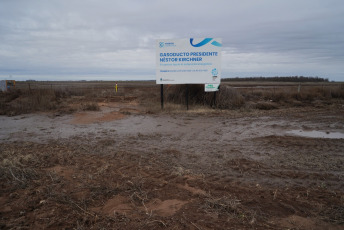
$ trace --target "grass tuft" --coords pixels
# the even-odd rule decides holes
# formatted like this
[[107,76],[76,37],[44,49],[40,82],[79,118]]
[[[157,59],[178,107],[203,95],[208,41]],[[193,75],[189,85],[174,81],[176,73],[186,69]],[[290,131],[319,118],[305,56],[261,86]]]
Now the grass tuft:
[[93,102],[89,102],[82,104],[81,107],[83,111],[99,111],[100,109],[99,105],[97,104],[99,103]]

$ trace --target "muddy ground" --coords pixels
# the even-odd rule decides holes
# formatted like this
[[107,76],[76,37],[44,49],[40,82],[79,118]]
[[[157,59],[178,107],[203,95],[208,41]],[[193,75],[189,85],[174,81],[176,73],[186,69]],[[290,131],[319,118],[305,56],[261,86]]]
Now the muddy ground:
[[[242,111],[198,110],[192,108],[188,111],[148,113],[136,101],[126,102],[99,102],[100,111],[78,111],[72,114],[61,114],[57,112],[25,114],[9,117],[0,115],[0,160],[1,164],[0,229],[295,229],[344,229],[344,106],[340,104],[320,108],[310,107],[284,108],[266,111]],[[299,135],[313,131],[323,132],[324,136],[310,137]]]

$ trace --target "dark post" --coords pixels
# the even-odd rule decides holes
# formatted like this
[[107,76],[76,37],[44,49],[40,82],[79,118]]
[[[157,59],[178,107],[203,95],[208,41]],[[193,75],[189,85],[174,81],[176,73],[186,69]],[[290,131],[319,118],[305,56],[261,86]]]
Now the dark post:
[[216,91],[214,93],[213,102],[213,106],[215,109],[216,105]]
[[164,104],[163,91],[163,84],[161,84],[161,108],[163,111]]
[[189,90],[188,83],[186,86],[186,101],[187,111],[189,108],[189,102],[188,100],[189,96],[188,98]]

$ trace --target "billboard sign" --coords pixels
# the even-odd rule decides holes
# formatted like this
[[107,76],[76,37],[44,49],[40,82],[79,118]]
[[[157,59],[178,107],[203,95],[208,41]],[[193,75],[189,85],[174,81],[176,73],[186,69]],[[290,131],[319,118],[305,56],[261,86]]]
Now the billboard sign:
[[220,84],[221,78],[221,55],[222,39],[218,38],[191,38],[187,39],[180,39],[176,40],[172,39],[156,40],[156,84]]

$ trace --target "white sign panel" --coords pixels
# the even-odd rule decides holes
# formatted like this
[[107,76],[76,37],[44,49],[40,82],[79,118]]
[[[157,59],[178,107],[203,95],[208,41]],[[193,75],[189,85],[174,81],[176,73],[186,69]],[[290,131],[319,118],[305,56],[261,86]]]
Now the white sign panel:
[[205,92],[214,92],[219,90],[219,85],[221,84],[205,84]]
[[156,57],[157,61],[156,66],[156,84],[219,84],[221,80],[221,55],[222,39],[218,38],[191,38],[189,39],[182,39],[174,40],[170,39],[166,40],[156,40]]

